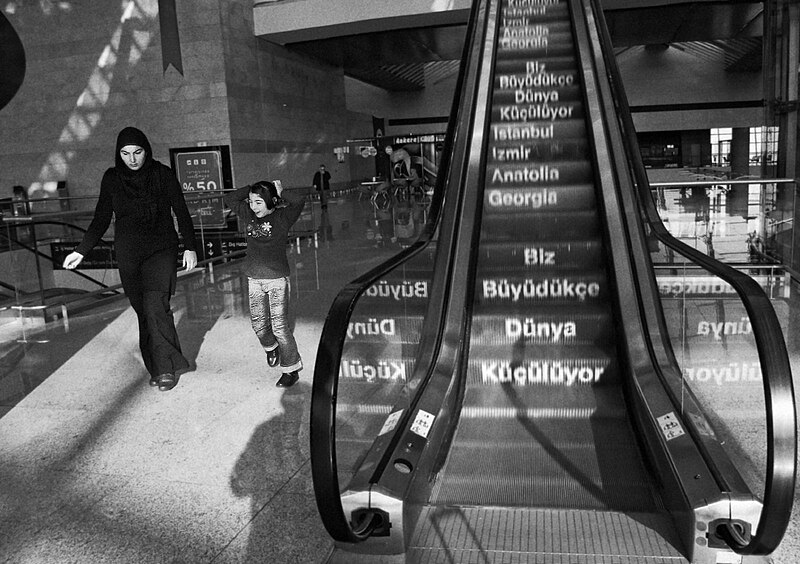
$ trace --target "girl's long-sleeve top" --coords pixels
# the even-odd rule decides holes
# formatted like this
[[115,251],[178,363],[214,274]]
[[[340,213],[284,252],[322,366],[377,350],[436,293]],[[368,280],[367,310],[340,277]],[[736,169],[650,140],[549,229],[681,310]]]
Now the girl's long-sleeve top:
[[185,249],[196,251],[196,242],[193,223],[181,189],[176,177],[170,168],[154,160],[156,170],[154,177],[155,187],[147,197],[136,197],[123,188],[119,175],[113,167],[108,169],[103,176],[100,193],[93,219],[81,242],[75,250],[85,256],[99,241],[109,226],[113,215],[115,218],[115,245],[118,251],[125,253],[145,250],[152,251],[164,249],[179,244],[171,212],[174,212]]
[[225,195],[224,200],[226,204],[245,224],[247,247],[247,253],[245,261],[245,272],[248,277],[260,279],[274,279],[290,276],[290,271],[286,249],[289,230],[299,217],[304,206],[304,199],[294,200],[286,198],[287,206],[276,209],[270,214],[258,219],[250,208],[248,202],[249,186],[245,186]]

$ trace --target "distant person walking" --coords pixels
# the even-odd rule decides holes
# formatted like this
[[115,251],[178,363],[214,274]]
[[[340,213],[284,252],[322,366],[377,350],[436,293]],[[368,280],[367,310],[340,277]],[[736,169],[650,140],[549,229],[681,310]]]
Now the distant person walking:
[[176,261],[178,252],[178,237],[174,227],[172,213],[177,219],[178,227],[186,249],[183,253],[183,266],[189,271],[197,265],[196,245],[193,224],[179,183],[171,168],[153,159],[151,145],[143,132],[133,127],[125,127],[118,135],[115,150],[115,165],[107,170],[102,178],[99,196],[92,221],[80,244],[64,259],[63,268],[74,269],[81,263],[85,256],[100,240],[115,216],[115,249],[123,289],[138,317],[140,349],[145,366],[150,375],[149,383],[162,391],[172,390],[178,382],[177,372],[191,366],[182,353],[169,302],[177,287]]
[[326,169],[325,165],[321,164],[318,171],[314,175],[312,184],[315,190],[320,193],[320,201],[322,209],[327,209],[327,192],[330,188],[330,183],[331,175]]
[[276,383],[277,387],[288,387],[297,383],[303,364],[289,323],[290,271],[286,250],[289,230],[299,217],[304,206],[304,200],[291,200],[282,198],[282,188],[279,182],[259,181],[252,185],[245,186],[225,195],[225,203],[246,224],[247,252],[244,269],[248,279],[249,303],[252,328],[265,352],[268,366],[274,367],[280,364],[282,375]]

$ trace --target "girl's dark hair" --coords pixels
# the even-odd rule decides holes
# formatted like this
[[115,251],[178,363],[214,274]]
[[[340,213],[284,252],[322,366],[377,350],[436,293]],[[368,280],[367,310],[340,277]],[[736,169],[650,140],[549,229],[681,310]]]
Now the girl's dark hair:
[[278,195],[277,189],[273,183],[268,181],[258,181],[250,186],[249,193],[257,195],[263,199],[268,209],[274,209],[280,199]]

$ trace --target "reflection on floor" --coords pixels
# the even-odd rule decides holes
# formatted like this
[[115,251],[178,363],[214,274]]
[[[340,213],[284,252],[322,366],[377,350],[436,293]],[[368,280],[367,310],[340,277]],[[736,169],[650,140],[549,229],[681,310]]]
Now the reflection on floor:
[[[417,235],[427,212],[426,202],[360,199],[352,195],[331,201],[325,215],[315,202],[310,220],[320,234],[294,241],[290,248],[296,336],[305,365],[299,384],[285,391],[274,386],[280,370],[269,368],[249,325],[245,280],[235,262],[182,278],[173,304],[184,351],[194,365],[172,392],[162,393],[150,388],[138,354],[136,319],[124,299],[97,310],[69,317],[69,326],[55,323],[33,334],[5,326],[5,342],[26,341],[0,363],[0,561],[20,563],[59,562],[253,562],[310,563],[322,560],[332,544],[319,521],[310,480],[308,430],[310,384],[320,331],[331,300],[343,285],[396,252]],[[723,386],[727,373],[710,367],[739,362],[751,352],[746,324],[724,325],[742,317],[711,296],[695,303],[687,321],[675,313],[673,321],[690,346],[680,349],[693,363],[694,378],[703,380],[702,391],[725,411],[748,399],[747,380]],[[740,226],[741,216],[720,212],[711,231],[717,256],[746,260],[744,240],[751,226]],[[800,553],[800,525],[794,524],[775,558],[776,564],[794,563]],[[665,209],[696,218],[697,210],[679,194],[665,195]],[[780,316],[786,323],[794,308],[784,299],[775,302]],[[736,428],[730,434],[741,437],[746,430]],[[759,474],[757,465],[742,472]],[[738,374],[751,374],[740,366]]]

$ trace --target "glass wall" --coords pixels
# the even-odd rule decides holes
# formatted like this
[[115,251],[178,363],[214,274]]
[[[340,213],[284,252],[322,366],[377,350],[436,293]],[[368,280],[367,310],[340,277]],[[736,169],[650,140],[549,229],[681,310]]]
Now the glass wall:
[[[751,165],[758,165],[762,164],[773,165],[777,163],[778,143],[778,127],[761,126],[750,128],[748,159]],[[713,128],[711,132],[711,150],[713,166],[728,166],[730,162],[730,151],[732,135],[732,128]]]

